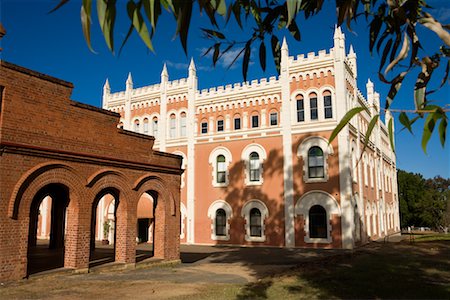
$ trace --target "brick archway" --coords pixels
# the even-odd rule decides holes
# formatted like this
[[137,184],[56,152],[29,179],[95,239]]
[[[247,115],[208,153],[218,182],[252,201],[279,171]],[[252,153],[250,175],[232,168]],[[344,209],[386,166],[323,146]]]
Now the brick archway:
[[30,219],[31,207],[33,200],[40,190],[51,184],[58,184],[67,187],[70,200],[67,207],[67,228],[71,228],[65,236],[64,268],[87,268],[87,261],[84,260],[83,254],[80,250],[81,242],[85,239],[88,219],[84,215],[79,213],[88,207],[83,206],[82,199],[86,196],[83,190],[83,181],[73,168],[60,163],[56,164],[50,163],[37,166],[26,173],[16,185],[14,192],[10,200],[9,208],[10,217],[18,222],[18,234],[17,239],[20,244],[17,255],[25,259],[21,260],[16,267],[19,274],[23,277],[27,276],[28,252],[28,240],[30,233]]
[[[139,196],[139,197],[145,193],[157,195],[157,203],[154,214],[155,219],[154,240],[154,257],[166,259],[179,259],[180,213],[179,203],[176,203],[169,184],[157,176],[144,176],[135,182],[134,188]],[[137,210],[137,202],[136,204],[135,211]],[[172,237],[177,236],[176,240]]]

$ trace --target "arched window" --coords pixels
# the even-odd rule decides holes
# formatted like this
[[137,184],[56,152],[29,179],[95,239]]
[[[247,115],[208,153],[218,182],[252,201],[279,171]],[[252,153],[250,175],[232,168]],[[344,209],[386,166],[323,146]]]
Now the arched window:
[[180,115],[180,135],[181,137],[185,137],[186,135],[186,113],[184,112],[183,111]]
[[310,102],[310,119],[313,120],[317,120],[318,118],[318,109],[317,96],[315,93],[311,93],[309,96]]
[[170,129],[169,134],[170,138],[175,138],[176,136],[176,118],[175,114],[171,114],[170,117]]
[[252,182],[256,181],[260,181],[260,161],[258,153],[254,152],[252,152],[249,157],[249,169],[250,181]]
[[218,156],[217,157],[217,166],[216,170],[217,174],[217,183],[225,183],[226,181],[226,166],[225,157],[224,155],[220,155]]
[[304,100],[302,95],[298,95],[296,98],[297,117],[297,122],[302,122],[305,120],[304,109]]
[[314,146],[309,149],[308,154],[308,170],[309,178],[324,178],[324,157],[322,149],[320,147]]
[[326,212],[324,208],[319,205],[315,205],[310,208],[309,213],[309,228],[310,238],[327,238],[327,221]]
[[148,118],[146,118],[143,120],[144,128],[144,134],[148,134],[149,130],[149,122]]
[[158,135],[158,119],[157,117],[153,117],[152,122],[152,134],[156,139]]
[[226,236],[226,224],[227,220],[226,213],[224,209],[219,209],[216,211],[215,222],[215,235],[218,236]]
[[262,235],[262,222],[261,213],[259,209],[257,208],[252,208],[250,211],[250,236],[253,237],[261,237]]
[[323,93],[324,107],[324,115],[325,119],[333,118],[332,107],[332,100],[330,91],[326,91]]
[[135,120],[134,123],[134,130],[135,132],[139,132],[139,127],[140,123],[139,125],[139,120]]

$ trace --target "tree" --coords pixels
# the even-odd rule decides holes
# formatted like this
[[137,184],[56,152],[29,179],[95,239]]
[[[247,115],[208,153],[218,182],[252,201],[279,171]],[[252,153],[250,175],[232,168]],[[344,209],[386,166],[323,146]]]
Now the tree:
[[448,211],[450,207],[450,179],[445,179],[439,176],[429,179],[424,179],[422,175],[407,172],[399,170],[398,175],[399,195],[401,222],[401,227],[414,226],[421,226],[439,229],[443,227],[449,226]]
[[[445,144],[449,105],[439,106],[432,103],[428,96],[448,83],[448,75],[450,68],[450,25],[443,25],[430,14],[430,8],[424,0],[336,0],[337,26],[344,24],[350,29],[353,23],[363,17],[370,28],[369,49],[371,53],[375,50],[381,55],[378,73],[380,80],[391,86],[386,99],[385,111],[390,108],[406,76],[414,76],[413,70],[419,69],[414,89],[414,98],[415,110],[408,112],[414,116],[409,118],[407,110],[399,110],[399,122],[412,133],[411,125],[420,118],[425,118],[422,140],[422,147],[425,153],[429,139],[437,126],[441,144]],[[177,25],[176,33],[186,54],[190,20],[195,8],[207,15],[210,22],[210,28],[202,28],[203,34],[212,41],[212,45],[205,53],[213,52],[212,59],[214,66],[221,56],[236,47],[241,48],[232,64],[243,55],[242,74],[245,82],[253,46],[257,47],[261,69],[265,70],[267,56],[266,41],[270,41],[270,48],[278,73],[280,69],[281,48],[277,34],[282,28],[286,28],[296,40],[300,41],[301,35],[297,23],[301,14],[307,19],[318,13],[322,8],[324,0],[288,0],[284,1],[268,0],[263,1],[249,0],[128,0],[126,9],[130,22],[128,33],[122,42],[119,53],[134,30],[148,48],[153,51],[152,38],[157,29],[158,20],[162,13],[174,15]],[[117,11],[117,0],[96,0],[96,7],[98,21],[109,49],[114,52],[114,28]],[[229,40],[222,29],[233,20],[243,29],[247,25],[252,26],[252,34],[242,41]],[[91,50],[90,29],[92,21],[92,0],[83,0],[81,7],[81,20],[83,31],[88,46]],[[420,25],[439,37],[443,45],[438,49],[429,49],[429,45],[422,45],[417,29]],[[352,110],[345,116],[332,135],[331,141],[337,134],[360,110]],[[440,71],[442,75],[441,85],[433,90],[427,89],[432,77]],[[71,0],[61,0],[53,12]],[[393,149],[392,123],[388,125]],[[374,123],[378,119],[379,114],[372,116]],[[410,57],[406,66],[400,63]],[[365,136],[372,134],[370,126]],[[222,23],[218,16],[226,17]]]

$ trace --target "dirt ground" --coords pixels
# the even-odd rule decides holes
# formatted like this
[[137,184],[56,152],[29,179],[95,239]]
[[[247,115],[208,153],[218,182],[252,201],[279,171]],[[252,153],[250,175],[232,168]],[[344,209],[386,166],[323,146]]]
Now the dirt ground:
[[[123,271],[107,271],[84,274],[70,274],[40,275],[32,276],[28,279],[16,282],[0,283],[0,299],[116,299],[120,298],[133,299],[142,299],[197,298],[197,295],[205,295],[205,291],[214,290],[216,298],[229,299],[230,295],[225,293],[232,288],[235,296],[236,291],[269,277],[276,281],[278,275],[288,274],[297,268],[309,268],[327,261],[335,261],[339,262],[340,258],[362,253],[369,254],[381,251],[405,251],[412,247],[405,242],[395,245],[391,244],[373,243],[353,251],[339,250],[319,250],[264,248],[228,248],[197,246],[182,246],[182,263],[174,266],[162,266]],[[426,249],[432,256],[434,248]],[[223,289],[224,295],[220,294]]]

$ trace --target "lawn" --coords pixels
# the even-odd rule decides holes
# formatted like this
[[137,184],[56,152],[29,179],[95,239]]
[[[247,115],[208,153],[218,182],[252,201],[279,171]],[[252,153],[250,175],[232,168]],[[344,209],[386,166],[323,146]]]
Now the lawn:
[[282,274],[276,274],[245,286],[208,287],[191,299],[321,299],[410,299],[450,299],[450,241],[439,241],[439,239],[428,237],[432,242],[405,242],[393,244],[373,243],[351,254],[341,255],[330,258],[316,260],[299,265]]

